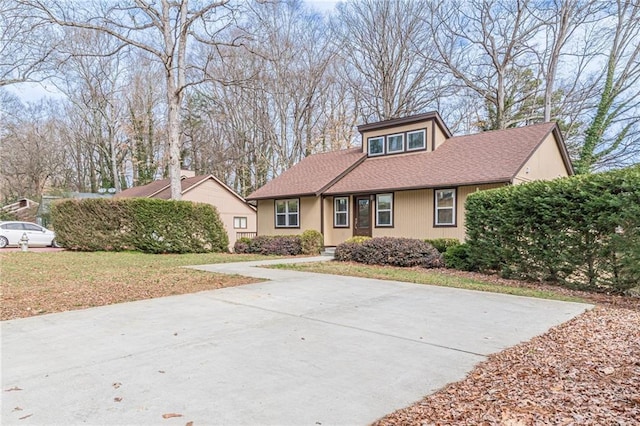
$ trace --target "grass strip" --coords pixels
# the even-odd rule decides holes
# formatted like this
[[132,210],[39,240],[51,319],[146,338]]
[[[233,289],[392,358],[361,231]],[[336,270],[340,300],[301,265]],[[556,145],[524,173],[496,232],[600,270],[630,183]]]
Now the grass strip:
[[268,266],[277,269],[284,269],[308,272],[388,280],[455,288],[539,298],[575,302],[586,302],[581,298],[562,294],[545,289],[539,289],[528,287],[519,287],[489,282],[489,276],[487,281],[452,275],[435,271],[422,269],[360,264],[347,262],[328,261],[326,262],[315,262],[291,264],[281,264]]

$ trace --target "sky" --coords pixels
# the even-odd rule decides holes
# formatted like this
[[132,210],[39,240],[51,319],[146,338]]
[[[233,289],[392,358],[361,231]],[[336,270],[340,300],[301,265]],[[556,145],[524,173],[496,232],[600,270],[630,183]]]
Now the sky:
[[[64,96],[52,85],[36,83],[20,83],[22,84],[11,85],[6,89],[18,96],[22,102],[36,102],[41,99],[47,97],[59,98]],[[321,13],[331,12],[341,0],[304,0],[304,2],[312,8]]]

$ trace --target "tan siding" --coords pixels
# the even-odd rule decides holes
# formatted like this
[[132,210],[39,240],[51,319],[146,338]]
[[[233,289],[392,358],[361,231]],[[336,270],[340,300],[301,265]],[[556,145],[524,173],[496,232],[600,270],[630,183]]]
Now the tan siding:
[[354,235],[352,227],[353,219],[352,215],[353,213],[353,197],[350,197],[349,202],[349,227],[345,228],[334,228],[334,214],[333,197],[328,197],[324,199],[324,235],[325,245],[330,246],[334,246],[343,242]]
[[495,184],[491,185],[483,185],[459,187],[456,194],[457,200],[456,222],[458,226],[452,227],[434,227],[434,190],[430,189],[403,191],[399,191],[394,194],[394,228],[374,228],[372,233],[373,237],[387,236],[425,239],[446,238],[455,238],[461,240],[465,238],[464,204],[469,194],[479,190],[484,190],[503,186],[503,184]]
[[555,178],[569,176],[564,163],[554,135],[552,132],[547,137],[521,169],[514,180],[514,184],[524,183],[536,180],[550,180]]
[[[433,120],[428,120],[426,121],[390,128],[381,129],[372,131],[364,132],[362,136],[363,153],[368,153],[367,149],[368,138],[379,136],[393,135],[394,134],[407,132],[417,130],[425,130],[426,138],[426,146],[428,151],[431,150],[432,132]],[[406,136],[405,138],[405,149],[406,147]]]
[[275,228],[275,211],[274,213],[275,200],[271,199],[263,200],[258,200],[258,235],[293,235],[300,234],[306,230],[311,229],[316,230],[320,232],[320,197],[300,197],[300,213],[299,217],[300,223],[300,228]]
[[[216,206],[229,238],[229,249],[231,250],[236,240],[236,232],[256,232],[256,213],[252,208],[212,179],[209,179],[204,182],[196,186],[183,194],[182,199],[187,201],[206,203]],[[233,224],[233,218],[237,216],[247,218],[247,229],[234,229]]]
[[447,137],[442,131],[439,126],[435,125],[435,147],[436,149],[446,141]]

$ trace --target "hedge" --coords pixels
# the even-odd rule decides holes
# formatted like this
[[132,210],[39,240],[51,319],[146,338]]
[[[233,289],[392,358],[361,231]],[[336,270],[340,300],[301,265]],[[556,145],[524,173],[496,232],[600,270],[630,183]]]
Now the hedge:
[[622,292],[640,284],[640,165],[632,168],[599,174],[578,176],[548,181],[538,181],[526,184],[479,192],[470,195],[466,203],[466,228],[469,259],[475,268],[484,271],[498,271],[506,277],[553,281],[579,288]]
[[184,253],[223,252],[228,250],[228,237],[215,207],[208,204],[141,198],[129,199],[101,199],[67,200],[52,204],[51,217],[56,234],[56,240],[67,249],[82,251],[113,251],[132,250],[150,253]]
[[442,256],[433,246],[421,240],[408,238],[377,237],[364,240],[361,242],[347,242],[337,245],[335,252],[335,259],[339,261],[351,261],[368,264],[387,265],[405,267],[412,267],[417,266],[429,268],[442,266]]

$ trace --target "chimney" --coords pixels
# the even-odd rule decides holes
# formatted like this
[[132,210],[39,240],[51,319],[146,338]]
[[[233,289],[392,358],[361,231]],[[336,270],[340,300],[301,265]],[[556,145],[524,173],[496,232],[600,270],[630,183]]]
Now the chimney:
[[181,170],[181,177],[186,178],[195,177],[195,172],[193,171],[185,170]]

